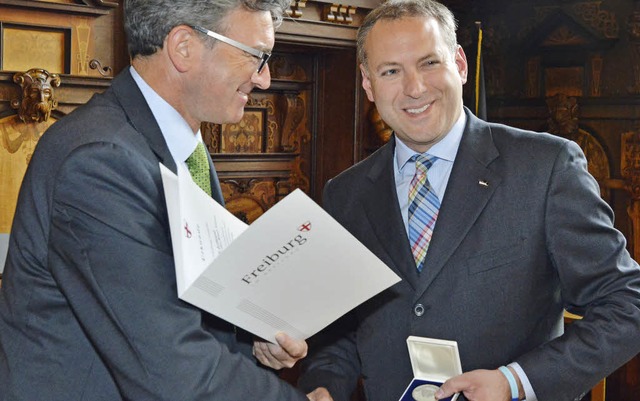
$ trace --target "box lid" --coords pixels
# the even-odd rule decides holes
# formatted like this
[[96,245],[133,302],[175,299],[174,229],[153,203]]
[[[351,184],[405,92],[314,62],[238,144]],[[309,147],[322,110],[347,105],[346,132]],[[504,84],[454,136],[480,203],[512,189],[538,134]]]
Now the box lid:
[[452,377],[462,374],[462,371],[457,342],[455,341],[413,336],[408,336],[407,341],[414,377],[420,379],[442,383]]

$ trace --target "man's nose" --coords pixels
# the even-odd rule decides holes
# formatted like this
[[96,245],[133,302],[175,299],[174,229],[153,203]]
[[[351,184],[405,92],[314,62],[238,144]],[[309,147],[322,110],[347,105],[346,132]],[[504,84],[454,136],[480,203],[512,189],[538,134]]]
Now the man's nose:
[[423,75],[416,71],[411,71],[407,70],[403,79],[404,93],[406,95],[413,98],[419,98],[426,91],[426,87]]
[[260,89],[267,89],[270,85],[271,81],[270,70],[267,62],[260,73],[256,71],[253,73],[251,81]]

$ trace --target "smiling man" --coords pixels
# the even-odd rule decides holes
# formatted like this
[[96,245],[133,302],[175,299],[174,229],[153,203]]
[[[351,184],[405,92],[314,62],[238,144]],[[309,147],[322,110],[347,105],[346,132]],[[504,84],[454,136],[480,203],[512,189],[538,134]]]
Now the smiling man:
[[[124,0],[125,26],[132,65],[114,79],[110,88],[56,123],[43,135],[24,178],[15,215],[0,296],[0,401],[106,400],[218,400],[304,401],[308,397],[256,363],[256,358],[273,369],[291,365],[306,354],[307,344],[280,333],[277,344],[260,343],[245,342],[241,330],[178,299],[170,233],[159,162],[175,172],[179,166],[201,165],[199,184],[218,202],[224,203],[215,170],[203,146],[199,128],[203,121],[219,123],[239,122],[253,88],[268,89],[271,78],[267,61],[274,44],[274,22],[280,22],[289,0]],[[191,163],[196,154],[200,161]]]
[[[389,142],[370,157],[326,183],[323,205],[335,218],[404,280],[359,307],[310,342],[310,356],[304,361],[300,387],[330,393],[336,401],[347,401],[361,377],[367,401],[398,400],[413,377],[406,341],[409,335],[457,341],[464,374],[447,380],[434,395],[438,400],[462,392],[460,400],[483,401],[576,401],[598,381],[640,352],[640,269],[627,252],[625,238],[613,226],[613,212],[600,197],[598,183],[589,175],[585,158],[577,144],[549,134],[530,132],[478,120],[462,103],[462,87],[467,79],[466,55],[456,40],[456,24],[452,13],[442,4],[429,0],[389,0],[368,14],[359,30],[357,43],[364,90],[394,134]],[[563,331],[563,309],[582,315],[583,319]]]

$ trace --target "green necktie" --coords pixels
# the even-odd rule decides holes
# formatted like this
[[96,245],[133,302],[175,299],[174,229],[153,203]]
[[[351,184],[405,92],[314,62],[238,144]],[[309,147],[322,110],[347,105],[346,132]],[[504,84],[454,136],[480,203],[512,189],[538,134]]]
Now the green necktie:
[[202,142],[198,142],[197,146],[191,155],[186,159],[186,163],[191,174],[192,178],[197,185],[210,196],[212,195],[211,189],[210,174],[207,152]]

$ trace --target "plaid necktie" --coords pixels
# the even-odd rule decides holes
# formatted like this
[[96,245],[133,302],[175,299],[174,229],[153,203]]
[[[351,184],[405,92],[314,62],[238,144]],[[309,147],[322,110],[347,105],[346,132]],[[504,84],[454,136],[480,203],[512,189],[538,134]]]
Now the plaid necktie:
[[422,271],[424,261],[430,242],[440,206],[440,202],[437,195],[432,188],[427,178],[427,172],[437,157],[417,154],[410,159],[415,161],[416,171],[411,183],[409,191],[409,209],[408,216],[409,238],[418,271]]
[[197,146],[191,155],[186,159],[186,163],[191,174],[192,178],[197,185],[210,196],[212,195],[210,177],[210,169],[206,149],[202,142],[198,142]]

